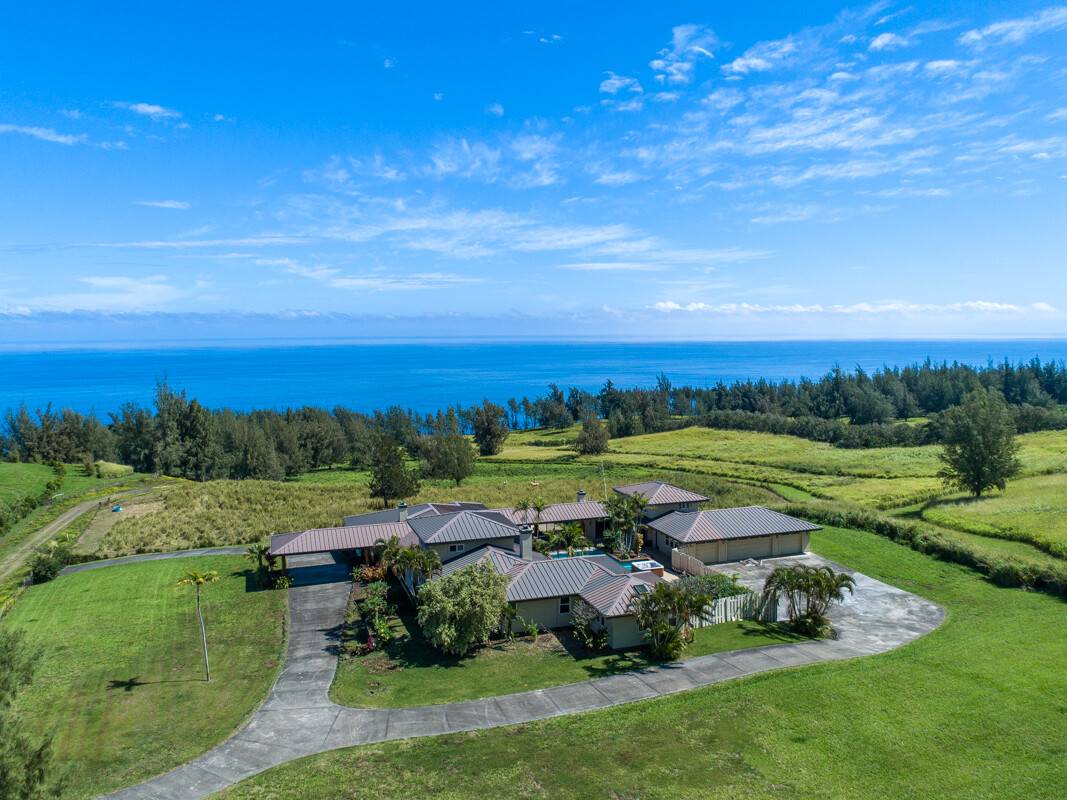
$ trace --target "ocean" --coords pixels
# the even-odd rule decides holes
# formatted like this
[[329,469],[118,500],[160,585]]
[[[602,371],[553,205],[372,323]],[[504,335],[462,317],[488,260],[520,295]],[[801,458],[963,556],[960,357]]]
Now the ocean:
[[927,359],[982,365],[992,360],[1067,360],[1067,340],[893,341],[627,342],[523,341],[252,344],[239,346],[190,346],[149,349],[20,350],[0,353],[0,411],[25,404],[32,410],[47,404],[105,416],[128,400],[149,405],[157,380],[165,379],[209,407],[281,409],[303,405],[331,407],[338,404],[365,411],[396,404],[425,413],[454,404],[468,405],[486,398],[501,403],[512,397],[541,396],[549,383],[597,391],[608,378],[621,387],[651,386],[662,371],[674,384],[704,386],[750,378],[777,380],[820,376],[833,367],[875,369],[884,365],[903,365]]

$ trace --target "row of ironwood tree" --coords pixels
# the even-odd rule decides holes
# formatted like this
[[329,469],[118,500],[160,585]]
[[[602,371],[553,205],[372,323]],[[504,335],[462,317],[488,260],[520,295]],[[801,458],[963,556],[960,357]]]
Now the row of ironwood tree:
[[[128,402],[104,421],[97,416],[48,407],[31,412],[24,407],[6,412],[0,444],[4,459],[41,462],[118,461],[144,471],[204,480],[218,478],[279,478],[338,463],[369,465],[381,437],[389,438],[417,458],[426,458],[426,443],[435,435],[473,434],[482,455],[498,452],[509,430],[533,427],[562,428],[581,420],[602,419],[611,438],[668,430],[693,424],[793,434],[842,446],[912,445],[941,441],[940,415],[977,387],[991,388],[1002,394],[1012,411],[1018,431],[1067,427],[1067,418],[1059,407],[1067,402],[1067,365],[1036,360],[1019,364],[990,364],[983,368],[932,362],[875,371],[833,369],[819,380],[721,382],[709,387],[675,386],[662,374],[654,387],[622,389],[608,381],[598,393],[550,385],[544,396],[445,409],[432,414],[422,414],[397,406],[367,414],[339,406],[332,409],[305,407],[285,411],[209,409],[161,381],[151,409]],[[905,422],[923,416],[926,423]]]

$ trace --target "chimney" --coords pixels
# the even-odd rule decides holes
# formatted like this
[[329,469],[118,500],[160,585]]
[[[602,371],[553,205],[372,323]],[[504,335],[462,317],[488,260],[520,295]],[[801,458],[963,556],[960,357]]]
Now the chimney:
[[399,519],[400,522],[406,521],[407,517],[408,506],[405,501],[401,501],[398,505]]
[[579,504],[585,502],[587,495],[585,489],[579,489],[576,496],[576,500]]
[[529,560],[533,558],[533,528],[530,524],[519,525],[519,556],[524,559]]

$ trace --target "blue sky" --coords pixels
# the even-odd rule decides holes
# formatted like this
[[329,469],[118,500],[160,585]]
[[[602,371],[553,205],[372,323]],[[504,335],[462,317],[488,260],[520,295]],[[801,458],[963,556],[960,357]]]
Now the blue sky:
[[488,4],[305,3],[288,5],[184,4],[164,10],[137,3],[103,13],[78,6],[26,4],[6,9],[0,43],[0,340],[279,336],[516,335],[681,338],[1067,335],[1067,45],[1067,7],[1031,2],[842,5],[837,3]]

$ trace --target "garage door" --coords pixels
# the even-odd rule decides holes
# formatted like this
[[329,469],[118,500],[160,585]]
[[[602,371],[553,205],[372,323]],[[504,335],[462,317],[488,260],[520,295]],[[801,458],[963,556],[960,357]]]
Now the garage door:
[[732,540],[728,542],[727,547],[728,561],[734,561],[749,559],[760,559],[770,557],[772,544],[770,537]]
[[778,535],[777,540],[776,554],[780,555],[788,555],[797,554],[802,551],[802,534],[801,533],[790,534]]

